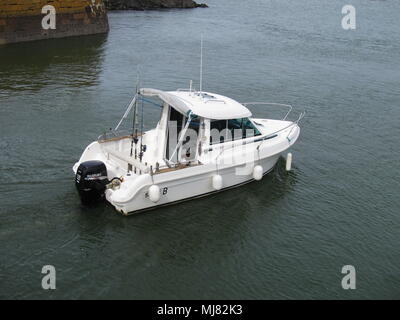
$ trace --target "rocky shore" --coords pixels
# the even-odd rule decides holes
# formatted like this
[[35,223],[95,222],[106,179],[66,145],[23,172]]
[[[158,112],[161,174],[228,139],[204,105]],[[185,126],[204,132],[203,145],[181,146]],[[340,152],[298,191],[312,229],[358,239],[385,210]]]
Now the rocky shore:
[[179,8],[186,8],[209,7],[205,4],[199,4],[192,0],[104,0],[107,10],[152,10],[156,9]]

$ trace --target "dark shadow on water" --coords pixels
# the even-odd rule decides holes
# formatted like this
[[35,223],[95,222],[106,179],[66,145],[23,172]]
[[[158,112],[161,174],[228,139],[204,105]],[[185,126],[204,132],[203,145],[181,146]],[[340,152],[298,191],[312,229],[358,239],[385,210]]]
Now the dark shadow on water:
[[[264,212],[268,212],[268,208],[274,205],[288,194],[296,184],[296,169],[290,172],[286,172],[284,159],[280,158],[274,170],[263,178],[261,182],[252,182],[246,185],[209,196],[153,210],[132,215],[128,217],[123,217],[118,214],[106,217],[112,210],[108,205],[107,213],[103,211],[100,215],[113,226],[104,226],[105,229],[117,227],[125,229],[127,233],[126,237],[134,244],[139,239],[153,239],[149,242],[165,242],[172,241],[174,248],[170,248],[168,244],[166,250],[176,251],[175,247],[184,247],[188,249],[186,253],[191,256],[197,251],[196,247],[208,246],[201,239],[209,239],[206,241],[240,241],[240,230],[246,229],[246,225],[257,215],[264,214],[258,209],[259,205],[265,208]],[[181,248],[179,255],[187,250]]]

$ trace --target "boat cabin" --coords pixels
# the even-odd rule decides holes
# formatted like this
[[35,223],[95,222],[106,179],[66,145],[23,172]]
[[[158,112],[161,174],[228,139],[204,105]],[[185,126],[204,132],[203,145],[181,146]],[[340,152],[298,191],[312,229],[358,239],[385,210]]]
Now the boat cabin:
[[200,161],[203,155],[214,148],[229,147],[235,141],[241,143],[245,140],[262,134],[250,118],[252,114],[245,106],[228,97],[206,92],[194,92],[187,90],[180,90],[167,92],[154,89],[140,89],[140,95],[150,97],[157,97],[163,101],[162,113],[161,118],[153,134],[153,142],[158,146],[157,150],[153,155],[153,159],[164,161],[168,166],[185,163]]

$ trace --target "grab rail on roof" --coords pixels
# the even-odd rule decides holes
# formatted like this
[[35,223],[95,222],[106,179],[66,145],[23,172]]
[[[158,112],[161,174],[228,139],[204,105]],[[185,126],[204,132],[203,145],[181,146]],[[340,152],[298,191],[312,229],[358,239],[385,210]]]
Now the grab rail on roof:
[[227,103],[223,100],[219,99],[209,99],[205,101],[205,103],[214,102],[218,102],[226,104]]

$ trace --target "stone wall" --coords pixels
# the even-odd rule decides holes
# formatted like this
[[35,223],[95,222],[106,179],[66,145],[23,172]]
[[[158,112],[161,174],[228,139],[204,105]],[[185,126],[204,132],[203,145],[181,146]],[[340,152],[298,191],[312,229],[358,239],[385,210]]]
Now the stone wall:
[[[105,6],[103,0],[0,0],[0,44],[62,37],[93,34],[98,33],[106,33],[109,29],[108,20]],[[42,8],[47,5],[52,5],[56,11],[55,19],[56,23],[55,29],[44,29],[42,26],[42,21],[46,14],[42,14]]]

